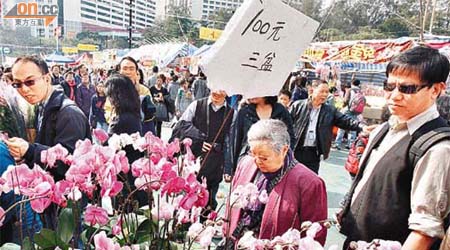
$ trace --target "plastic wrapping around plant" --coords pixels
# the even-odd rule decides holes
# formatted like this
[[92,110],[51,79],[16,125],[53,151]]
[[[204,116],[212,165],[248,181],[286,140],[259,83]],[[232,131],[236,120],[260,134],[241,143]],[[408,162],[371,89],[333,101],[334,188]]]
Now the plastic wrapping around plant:
[[[93,134],[97,141],[108,145],[97,145],[88,140],[78,141],[72,155],[59,144],[41,153],[41,161],[45,164],[44,168],[37,165],[30,169],[27,165],[10,166],[0,179],[0,194],[11,192],[22,197],[22,200],[4,211],[0,208],[0,223],[4,220],[5,214],[21,204],[29,202],[34,212],[43,215],[51,203],[58,207],[57,227],[53,230],[43,229],[30,238],[21,239],[22,246],[31,249],[65,249],[82,247],[86,249],[140,249],[144,247],[151,249],[177,249],[172,242],[177,241],[185,242],[189,224],[199,223],[202,211],[207,204],[209,196],[206,186],[206,181],[199,182],[196,175],[200,167],[199,161],[195,159],[190,149],[191,142],[188,138],[182,142],[176,140],[171,143],[166,143],[149,132],[143,137],[138,134],[129,135],[125,134],[108,136],[104,131],[96,129]],[[123,147],[131,146],[136,151],[145,152],[145,156],[129,164]],[[68,166],[64,180],[56,181],[48,171],[63,165]],[[148,206],[139,207],[133,197],[138,192],[143,192],[148,196]],[[205,240],[201,245],[208,245],[209,241]]]

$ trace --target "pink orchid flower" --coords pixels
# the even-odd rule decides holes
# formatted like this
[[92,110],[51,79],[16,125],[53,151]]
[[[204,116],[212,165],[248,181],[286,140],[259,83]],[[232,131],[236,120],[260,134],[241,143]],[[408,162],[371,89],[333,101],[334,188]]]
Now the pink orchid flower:
[[161,193],[162,197],[166,192],[170,197],[170,195],[177,194],[184,190],[186,183],[184,179],[180,177],[176,177],[171,179],[162,187]]
[[48,165],[48,167],[52,168],[55,167],[56,161],[59,160],[63,162],[65,162],[67,157],[69,153],[68,150],[58,143],[57,145],[41,152],[41,162]]
[[159,205],[153,208],[152,207],[151,213],[153,218],[157,220],[169,220],[173,218],[173,216],[175,209],[173,205],[168,203],[163,199],[161,199]]
[[174,138],[176,139],[168,145],[167,150],[167,157],[169,158],[173,158],[173,157],[176,153],[180,152],[180,145],[179,140],[178,138]]
[[318,223],[316,222],[312,224],[306,232],[306,234],[307,236],[312,238],[314,239],[316,237],[317,233],[321,231],[322,230],[322,226]]
[[51,184],[47,182],[42,182],[32,189],[27,189],[22,193],[31,198],[41,197],[43,198],[33,199],[30,202],[31,207],[35,212],[39,213],[43,213],[46,208],[51,204],[51,200],[53,193],[53,188]]
[[116,174],[118,174],[120,171],[126,174],[129,172],[130,167],[125,151],[124,151],[120,150],[122,151],[116,152],[118,153],[114,156],[113,163],[116,167],[120,167],[117,170]]
[[75,149],[73,155],[75,159],[88,153],[92,151],[93,146],[90,140],[88,139],[84,139],[86,140],[80,140],[76,142]]
[[108,218],[107,211],[104,209],[100,207],[93,205],[88,205],[85,212],[85,222],[89,223],[92,226],[96,224],[98,224],[102,226],[107,224],[109,219]]
[[7,183],[5,179],[0,177],[0,196],[3,192],[7,193],[5,191],[7,188],[6,182]]
[[131,167],[132,175],[135,177],[140,177],[145,173],[150,173],[149,168],[150,170],[149,163],[149,159],[145,158],[140,158],[132,163]]
[[308,237],[301,238],[298,242],[298,250],[324,250],[324,249],[320,243],[316,241],[312,238],[307,236]]
[[94,129],[93,131],[93,135],[100,143],[101,144],[102,144],[108,140],[109,136],[107,132],[102,129]]
[[1,207],[0,208],[0,227],[2,226],[6,216],[5,213],[4,209]]
[[204,229],[204,230],[200,235],[199,243],[202,247],[206,248],[210,246],[212,241],[212,239],[215,233],[215,229],[211,226],[209,226]]
[[184,147],[185,147],[186,155],[186,159],[189,161],[194,161],[195,159],[194,153],[193,155],[191,148],[192,144],[192,139],[188,138],[185,138],[182,143],[183,143]]
[[106,232],[102,231],[101,232],[94,236],[94,240],[95,248],[97,250],[120,250],[120,246],[118,243],[114,243],[114,241],[106,236]]
[[203,224],[198,222],[194,223],[189,227],[187,234],[187,236],[193,239],[195,239],[200,234],[203,229]]
[[117,236],[118,235],[122,233],[122,225],[123,223],[122,216],[119,216],[119,218],[113,226],[112,229],[112,234]]
[[211,211],[208,215],[208,220],[215,221],[217,219],[218,215],[219,214],[215,211]]
[[190,222],[193,223],[199,222],[200,216],[202,212],[202,208],[200,207],[194,207],[196,206],[192,207],[191,212],[190,218]]

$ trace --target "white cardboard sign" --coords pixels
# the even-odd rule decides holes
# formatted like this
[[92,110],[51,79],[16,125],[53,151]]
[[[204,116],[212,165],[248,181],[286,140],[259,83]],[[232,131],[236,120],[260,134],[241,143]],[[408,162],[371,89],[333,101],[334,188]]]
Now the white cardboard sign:
[[225,90],[229,95],[236,94],[243,94],[246,98],[273,95],[277,95],[290,72],[301,55],[302,51],[307,48],[319,24],[317,22],[278,0],[246,0],[233,16],[219,39],[201,59],[200,64],[205,74],[208,78],[208,84],[211,89]]

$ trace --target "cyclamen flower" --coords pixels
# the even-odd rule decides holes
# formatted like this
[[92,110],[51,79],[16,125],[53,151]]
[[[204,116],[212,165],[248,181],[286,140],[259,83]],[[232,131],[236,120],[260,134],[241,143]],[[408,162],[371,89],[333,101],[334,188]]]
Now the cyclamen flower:
[[91,226],[98,224],[101,226],[103,226],[107,224],[109,219],[108,220],[108,215],[106,210],[100,207],[99,207],[92,205],[88,205],[86,209],[85,216],[85,222],[86,222]]
[[100,143],[101,144],[102,144],[107,141],[109,137],[108,133],[107,133],[102,129],[94,129],[92,135],[93,133],[93,135]]
[[55,164],[57,160],[64,162],[66,161],[66,157],[67,157],[69,153],[68,150],[58,143],[57,145],[41,152],[41,162],[48,165],[48,167],[52,168],[55,167]]

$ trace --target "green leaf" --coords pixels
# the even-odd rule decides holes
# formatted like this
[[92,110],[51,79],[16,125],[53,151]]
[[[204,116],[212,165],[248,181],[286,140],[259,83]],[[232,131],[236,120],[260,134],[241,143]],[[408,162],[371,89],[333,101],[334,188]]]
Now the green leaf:
[[61,212],[59,216],[59,221],[57,235],[64,243],[68,244],[72,238],[76,227],[74,219],[73,210],[70,208],[66,208],[61,211]]
[[[27,249],[31,250],[34,249],[34,246],[29,237],[27,237],[22,241],[22,245],[23,249]],[[0,248],[0,249],[4,249],[2,248]]]
[[56,232],[48,229],[43,228],[40,232],[36,234],[34,238],[35,240],[35,242],[39,247],[44,249],[49,248],[55,248],[57,245],[57,237]]

